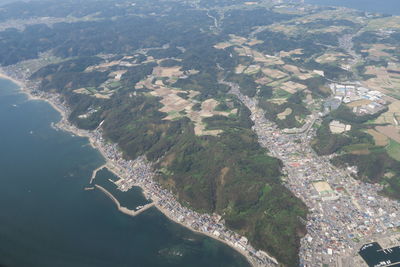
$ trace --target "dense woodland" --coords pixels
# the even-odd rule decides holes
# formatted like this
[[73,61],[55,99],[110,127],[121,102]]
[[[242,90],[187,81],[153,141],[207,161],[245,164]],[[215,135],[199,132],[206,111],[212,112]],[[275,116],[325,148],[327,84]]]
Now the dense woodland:
[[[342,167],[353,166],[357,166],[358,172],[355,177],[369,183],[378,183],[386,185],[382,193],[390,197],[399,198],[400,196],[398,189],[400,188],[400,165],[398,161],[390,157],[386,149],[380,146],[376,146],[373,137],[365,132],[367,130],[379,125],[373,123],[365,124],[366,122],[371,121],[379,116],[383,111],[373,115],[356,116],[348,107],[342,105],[336,110],[326,117],[317,131],[317,135],[312,146],[316,152],[321,155],[329,155],[333,153],[338,155],[332,159],[332,164]],[[343,134],[335,134],[330,131],[329,124],[332,120],[337,120],[352,125],[352,130]],[[388,172],[394,174],[388,176]]]
[[[305,229],[299,218],[306,218],[307,210],[304,204],[285,188],[281,180],[281,161],[266,155],[265,149],[261,148],[251,127],[250,113],[235,97],[227,95],[229,87],[218,83],[219,78],[233,70],[238,59],[231,56],[232,49],[223,50],[214,48],[215,44],[226,39],[228,33],[245,34],[251,32],[251,27],[293,17],[261,9],[239,11],[232,10],[222,26],[223,33],[217,35],[209,30],[213,22],[204,11],[199,11],[178,2],[171,3],[166,9],[163,1],[160,8],[140,0],[134,8],[126,8],[121,0],[121,7],[116,6],[106,11],[100,6],[96,6],[89,0],[77,14],[74,6],[77,2],[71,1],[68,7],[53,14],[60,17],[68,15],[80,18],[99,11],[93,20],[70,23],[59,23],[52,26],[40,25],[29,26],[22,31],[11,29],[0,33],[0,62],[4,65],[13,64],[22,60],[31,59],[50,49],[61,61],[44,67],[33,74],[31,78],[41,80],[41,90],[60,93],[71,108],[70,120],[83,129],[95,129],[103,119],[104,136],[109,140],[118,143],[126,158],[132,159],[144,154],[149,160],[157,162],[159,182],[174,192],[183,203],[201,212],[216,212],[222,215],[229,227],[249,237],[250,241],[258,248],[266,250],[287,266],[298,265],[299,240],[304,234]],[[149,75],[158,63],[141,63],[147,58],[136,51],[142,48],[153,48],[146,53],[156,59],[166,59],[159,62],[162,66],[181,66],[183,71],[196,69],[198,73],[176,81],[170,85],[183,91],[192,90],[200,92],[195,100],[200,101],[211,98],[229,100],[239,112],[234,117],[215,116],[204,120],[208,129],[224,130],[219,136],[195,136],[193,123],[186,116],[176,120],[162,120],[168,115],[159,111],[162,106],[158,98],[150,95],[146,89],[134,90],[135,84]],[[107,70],[85,71],[88,67],[104,63],[99,54],[114,54],[109,60],[119,60],[124,55],[133,55],[137,66],[127,67],[111,99],[96,98],[87,94],[78,94],[73,91],[82,88],[97,90],[107,81],[111,72],[121,69],[113,66]],[[255,93],[252,78],[237,77],[244,93],[253,97]],[[39,16],[55,7],[49,4],[47,10],[41,3],[24,13],[26,17]],[[20,3],[2,11],[0,18],[6,19],[19,16]],[[265,97],[272,96],[272,89],[264,86],[258,91]],[[293,96],[289,105],[302,111],[297,98]],[[229,108],[223,103],[217,107],[222,110]],[[162,16],[148,15],[151,11]],[[243,19],[250,16],[251,20]],[[133,15],[139,13],[143,16]]]
[[[123,0],[90,0],[86,1],[70,0],[59,3],[52,1],[10,4],[0,10],[0,21],[18,18],[30,19],[50,14],[54,17],[82,19],[71,23],[67,21],[50,26],[42,24],[31,25],[22,30],[10,29],[0,32],[0,64],[7,65],[38,57],[40,53],[51,51],[60,61],[37,70],[31,78],[39,81],[41,90],[60,93],[71,109],[70,120],[83,129],[95,129],[103,119],[104,138],[118,144],[127,159],[134,159],[142,154],[155,163],[158,170],[157,179],[163,186],[173,191],[182,203],[200,212],[216,212],[223,216],[227,226],[247,236],[256,247],[267,251],[286,266],[299,266],[298,250],[306,229],[301,221],[307,217],[307,207],[283,185],[280,161],[267,155],[267,151],[258,144],[257,137],[251,129],[250,111],[234,96],[228,94],[229,88],[217,81],[222,78],[238,83],[243,94],[260,99],[260,105],[266,112],[267,119],[275,121],[280,128],[301,127],[300,119],[311,113],[304,104],[305,94],[300,91],[288,97],[286,103],[276,105],[269,100],[273,97],[274,87],[256,84],[252,75],[233,73],[238,63],[252,63],[248,57],[238,57],[233,48],[217,49],[214,45],[229,39],[229,34],[248,36],[256,27],[294,18],[300,16],[279,13],[263,7],[234,8],[243,0],[202,0],[196,4],[179,1],[154,1],[136,0],[135,5]],[[358,165],[362,179],[371,182],[386,182],[393,185],[384,193],[398,198],[399,178],[385,179],[384,168],[400,173],[397,162],[387,159],[388,155],[373,146],[373,140],[363,132],[363,122],[372,118],[359,117],[351,122],[353,129],[347,135],[334,135],[329,130],[329,122],[334,119],[349,120],[349,110],[342,107],[325,119],[318,130],[314,148],[321,155],[339,153],[333,162],[338,165],[353,163]],[[338,33],[304,33],[294,37],[266,29],[253,36],[264,42],[253,47],[261,52],[270,55],[299,48],[303,49],[303,54],[292,58],[285,58],[285,63],[312,70],[323,70],[327,77],[315,77],[305,80],[290,78],[294,82],[304,84],[316,99],[328,96],[324,87],[328,79],[350,79],[352,74],[336,65],[316,63],[315,58],[326,52],[326,47],[338,43]],[[182,91],[181,95],[184,99],[188,90],[199,91],[193,110],[201,110],[201,102],[210,98],[219,100],[218,110],[238,109],[237,114],[210,117],[203,120],[208,130],[222,130],[222,134],[198,136],[194,132],[194,123],[185,116],[172,120],[162,120],[168,115],[158,110],[163,107],[159,98],[150,94],[148,89],[135,89],[136,84],[150,75],[156,66],[181,66],[183,71],[196,70],[195,74],[165,83]],[[110,98],[98,98],[75,91],[83,88],[92,93],[101,91],[113,71],[126,70],[119,82],[115,84]],[[131,66],[86,71],[88,67],[120,59],[127,55],[133,57]],[[345,20],[321,20],[304,26],[313,29],[329,25],[359,27],[352,22]],[[345,153],[360,140],[370,147],[371,157]],[[209,15],[222,19],[216,8],[227,8],[220,28],[216,32],[213,19]],[[289,107],[293,112],[281,121],[276,116]],[[370,169],[370,164],[384,163],[381,169]],[[362,39],[376,37],[360,35]],[[146,61],[149,57],[154,59],[150,62]]]
[[[187,118],[171,121],[161,120],[167,115],[157,110],[162,106],[157,98],[146,94],[129,97],[133,90],[123,86],[135,84],[147,75],[148,65],[144,64],[139,67],[134,67],[122,77],[122,88],[113,98],[106,100],[73,93],[74,89],[89,86],[97,86],[103,81],[102,76],[107,76],[107,72],[103,73],[91,72],[91,74],[100,79],[97,84],[88,79],[81,79],[81,75],[88,75],[80,70],[87,68],[86,63],[97,59],[83,57],[81,66],[74,60],[47,66],[34,74],[35,78],[42,78],[42,89],[47,90],[56,90],[64,95],[72,111],[70,119],[82,128],[94,129],[104,119],[103,127],[105,136],[120,145],[127,158],[133,158],[145,154],[149,160],[156,161],[160,159],[158,166],[161,170],[158,178],[161,183],[175,192],[184,203],[197,210],[204,212],[217,212],[223,215],[229,226],[250,237],[256,245],[271,252],[284,262],[293,263],[297,261],[298,239],[305,230],[297,218],[306,216],[306,207],[292,195],[281,183],[280,162],[266,155],[265,150],[259,146],[256,136],[250,129],[252,125],[247,108],[233,98],[235,107],[239,109],[238,115],[234,117],[215,116],[205,120],[209,129],[223,129],[224,133],[218,137],[210,136],[195,136],[193,129],[193,123]],[[199,100],[211,97],[219,97],[226,94],[228,88],[217,83],[216,76],[205,72],[177,82],[174,86],[200,91]],[[93,106],[98,110],[86,119],[80,119],[79,115],[83,114]],[[259,210],[269,209],[268,216]],[[287,249],[279,249],[284,242]],[[56,77],[66,77],[65,81]]]

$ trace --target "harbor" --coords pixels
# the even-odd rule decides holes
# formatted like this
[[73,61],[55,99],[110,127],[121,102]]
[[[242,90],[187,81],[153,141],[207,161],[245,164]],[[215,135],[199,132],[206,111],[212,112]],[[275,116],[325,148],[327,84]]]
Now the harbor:
[[104,188],[98,185],[95,185],[95,187],[107,195],[116,205],[118,210],[125,214],[129,215],[130,216],[136,216],[140,214],[150,208],[154,206],[154,203],[150,203],[143,206],[138,206],[136,210],[132,210],[125,207],[121,206],[118,200],[108,191]]
[[58,94],[48,93],[38,90],[38,84],[30,82],[28,78],[30,75],[26,71],[13,69],[8,69],[8,71],[3,68],[0,72],[7,73],[6,77],[11,76],[11,79],[20,81],[22,91],[28,95],[30,99],[42,100],[47,102],[56,110],[61,114],[62,118],[55,126],[60,129],[74,134],[80,137],[86,137],[93,148],[97,149],[106,161],[106,165],[108,170],[121,178],[118,188],[122,191],[127,191],[134,187],[141,187],[146,198],[152,200],[157,208],[168,217],[174,221],[194,231],[202,233],[226,244],[241,254],[254,266],[276,266],[278,263],[276,259],[265,252],[254,248],[248,241],[246,237],[242,236],[227,228],[223,223],[221,216],[214,214],[202,214],[189,209],[181,205],[171,192],[160,187],[154,180],[154,171],[151,163],[140,157],[133,161],[124,159],[116,144],[105,143],[100,127],[93,131],[89,131],[77,128],[68,121],[69,109],[63,103]]
[[383,249],[379,243],[374,242],[367,244],[363,245],[359,252],[360,255],[368,265],[370,267],[378,266],[381,267],[385,267],[389,266],[394,267],[400,267],[400,246],[393,247],[391,248],[387,248]]
[[[93,170],[105,163],[98,152],[89,146],[87,139],[72,135],[63,131],[56,131],[50,126],[51,122],[57,122],[61,116],[48,105],[40,101],[28,101],[25,95],[21,94],[17,87],[1,79],[0,95],[1,147],[0,205],[2,210],[0,233],[0,266],[54,266],[55,262],[59,266],[94,266],[99,267],[136,265],[140,266],[169,267],[175,266],[180,267],[191,266],[195,267],[220,265],[225,266],[244,267],[248,266],[246,259],[229,247],[206,236],[194,233],[168,219],[155,208],[148,209],[139,216],[132,217],[119,212],[112,201],[102,192],[97,189],[85,191],[85,187],[91,188],[89,181]],[[129,210],[148,202],[136,187],[127,193],[132,200]],[[114,179],[112,173],[102,170],[97,173],[97,183],[103,175],[106,179]],[[122,205],[126,203],[119,199]]]

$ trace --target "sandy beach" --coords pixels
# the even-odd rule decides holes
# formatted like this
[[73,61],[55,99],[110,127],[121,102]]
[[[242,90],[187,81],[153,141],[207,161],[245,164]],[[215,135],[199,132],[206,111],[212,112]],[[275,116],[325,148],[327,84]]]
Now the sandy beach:
[[10,77],[5,74],[0,72],[0,79],[3,79],[8,80],[18,85],[21,89],[22,90],[25,86],[25,84],[20,81],[17,80],[11,77]]
[[[0,71],[0,79],[4,79],[9,80],[19,86],[22,93],[26,94],[29,100],[33,100],[44,101],[48,103],[58,112],[59,112],[62,118],[57,124],[57,127],[64,131],[69,132],[77,136],[83,137],[87,138],[91,146],[95,149],[100,152],[106,163],[101,166],[101,168],[106,168],[115,175],[123,179],[126,179],[125,174],[120,172],[122,171],[116,166],[115,167],[115,163],[108,159],[102,148],[100,144],[93,139],[90,135],[85,134],[73,125],[69,123],[67,114],[59,106],[48,99],[32,95],[28,87],[24,82],[15,79],[5,74]],[[227,245],[245,257],[249,263],[253,266],[259,266],[248,253],[238,248],[224,240],[217,237],[208,233],[196,230],[189,226],[181,222],[175,218],[170,212],[159,205],[155,199],[151,199],[153,202],[155,207],[167,217],[171,220],[180,225],[191,230],[191,231],[202,234],[221,242]],[[141,187],[146,198],[149,198],[149,195],[144,191],[147,190],[139,185],[136,186]]]

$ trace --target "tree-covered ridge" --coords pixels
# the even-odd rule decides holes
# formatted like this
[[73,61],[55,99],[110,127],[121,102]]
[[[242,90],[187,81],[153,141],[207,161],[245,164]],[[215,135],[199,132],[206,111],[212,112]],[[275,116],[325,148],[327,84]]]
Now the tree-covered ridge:
[[[364,181],[383,185],[382,193],[387,196],[399,199],[399,187],[400,167],[398,118],[400,118],[399,101],[400,97],[399,68],[400,60],[398,56],[400,50],[399,41],[399,17],[375,15],[361,27],[353,39],[354,45],[354,52],[359,55],[357,63],[352,70],[353,77],[360,80],[362,86],[379,92],[385,95],[384,100],[386,104],[385,108],[372,115],[362,115],[352,112],[356,108],[350,104],[344,104],[325,118],[318,130],[314,143],[314,148],[317,153],[324,155],[335,153],[336,157],[331,161],[336,165],[344,167],[351,166],[356,166],[355,177]],[[351,126],[351,130],[343,133],[332,133],[329,124],[334,120]]]
[[[52,2],[20,3],[7,6],[0,10],[0,21],[18,17],[31,18],[53,12],[54,17],[72,16],[89,19],[72,23],[57,23],[51,26],[41,24],[28,26],[23,30],[10,29],[0,32],[0,64],[6,65],[38,57],[41,52],[51,51],[61,61],[46,66],[34,73],[32,78],[40,81],[42,90],[60,93],[71,109],[70,120],[81,128],[95,129],[101,122],[105,138],[118,144],[126,158],[133,159],[142,154],[155,163],[159,171],[157,178],[162,185],[172,190],[182,202],[198,211],[220,213],[227,225],[245,235],[259,248],[266,250],[287,266],[297,266],[300,239],[305,233],[301,219],[306,217],[307,207],[282,184],[281,161],[267,155],[267,151],[261,147],[251,127],[250,112],[235,96],[229,93],[230,88],[219,82],[223,79],[237,83],[244,95],[256,98],[267,119],[275,122],[279,128],[301,128],[310,120],[310,116],[322,111],[323,99],[332,93],[327,86],[329,80],[345,80],[354,78],[353,70],[347,69],[342,64],[351,57],[340,46],[339,37],[354,33],[367,21],[363,14],[331,8],[308,8],[294,12],[296,5],[286,8],[265,0],[256,2],[215,0],[195,1],[87,1],[78,8],[82,1],[63,1],[64,8],[58,11]],[[371,160],[377,164],[386,163],[368,180],[375,183],[388,167],[396,174],[395,161],[390,161],[382,151],[374,147],[364,122],[351,122],[354,129],[345,135],[331,134],[328,124],[334,119],[341,120],[352,117],[347,110],[340,109],[323,120],[313,147],[322,154],[345,151],[364,142],[368,150],[377,152]],[[334,162],[340,164],[350,163],[359,165],[362,172],[369,172],[367,157],[345,154]],[[387,189],[389,195],[397,196],[396,175]],[[368,64],[358,66],[361,75],[368,75]],[[361,52],[366,48],[356,43],[356,49]],[[370,64],[375,64],[377,60],[364,60]],[[361,39],[370,36],[359,35]]]
[[[119,144],[126,157],[132,159],[144,154],[149,160],[158,162],[159,174],[159,182],[177,194],[179,199],[196,210],[204,212],[216,212],[222,215],[230,227],[249,237],[258,247],[269,251],[281,261],[291,265],[298,261],[299,238],[304,234],[304,227],[298,218],[306,216],[306,207],[287,190],[281,182],[280,161],[266,155],[266,151],[258,143],[256,135],[251,131],[252,122],[249,118],[250,112],[233,96],[228,94],[228,87],[217,82],[222,73],[217,66],[227,69],[233,68],[234,62],[227,52],[214,48],[215,39],[210,37],[211,43],[203,42],[187,48],[179,54],[169,48],[159,48],[122,57],[112,56],[80,57],[47,66],[34,73],[32,77],[41,80],[41,89],[61,93],[72,110],[70,119],[80,127],[94,129],[103,121],[102,127],[106,138]],[[161,111],[166,104],[162,104],[162,97],[153,94],[163,90],[178,90],[177,99],[194,101],[191,110],[201,109],[204,102],[213,98],[219,104],[214,107],[215,112],[231,112],[227,115],[216,115],[202,119],[205,133],[217,131],[215,135],[198,135],[195,130],[196,122],[185,112],[172,119],[166,119],[172,115]],[[172,52],[169,57],[160,60],[153,56],[159,57],[162,49],[167,53]],[[176,70],[176,74],[167,75],[162,72]],[[121,73],[119,80],[115,80],[115,73]],[[266,209],[270,211],[267,216],[261,211]],[[280,249],[284,242],[286,249]],[[197,57],[200,50],[202,57]]]

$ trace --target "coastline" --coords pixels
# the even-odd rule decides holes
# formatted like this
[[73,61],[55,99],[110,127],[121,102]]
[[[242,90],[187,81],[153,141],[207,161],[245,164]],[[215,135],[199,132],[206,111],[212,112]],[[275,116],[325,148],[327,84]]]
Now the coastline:
[[25,87],[25,84],[22,82],[11,77],[7,75],[2,72],[0,72],[0,79],[8,80],[19,86],[21,90]]
[[197,230],[191,228],[179,221],[171,215],[170,215],[169,211],[168,211],[156,203],[155,203],[154,207],[155,207],[162,213],[170,220],[192,231],[193,232],[201,234],[207,236],[224,244],[235,250],[235,251],[239,253],[246,258],[246,259],[251,266],[260,266],[255,263],[250,256],[245,253],[238,248],[234,246],[226,241],[208,233]]
[[[68,116],[66,111],[50,99],[43,97],[33,95],[25,81],[18,80],[6,74],[0,68],[0,79],[8,80],[14,83],[19,87],[19,91],[27,96],[28,100],[34,100],[46,102],[61,115],[61,119],[57,123],[57,127],[64,131],[71,133],[77,136],[87,138],[91,147],[99,152],[106,162],[100,167],[105,168],[121,179],[125,179],[126,173],[122,173],[122,170],[111,160],[107,156],[100,144],[93,137],[88,134],[86,134],[73,125],[68,120]],[[233,244],[230,243],[225,240],[220,238],[215,235],[199,230],[194,229],[194,228],[183,223],[173,216],[170,211],[163,207],[158,203],[159,199],[150,198],[146,192],[146,188],[138,184],[136,186],[140,187],[145,197],[151,199],[153,202],[155,207],[170,220],[196,233],[202,234],[223,243],[242,255],[252,267],[265,266],[278,266],[276,259],[266,254],[268,259],[276,264],[259,264],[252,255],[248,252],[240,249]]]

